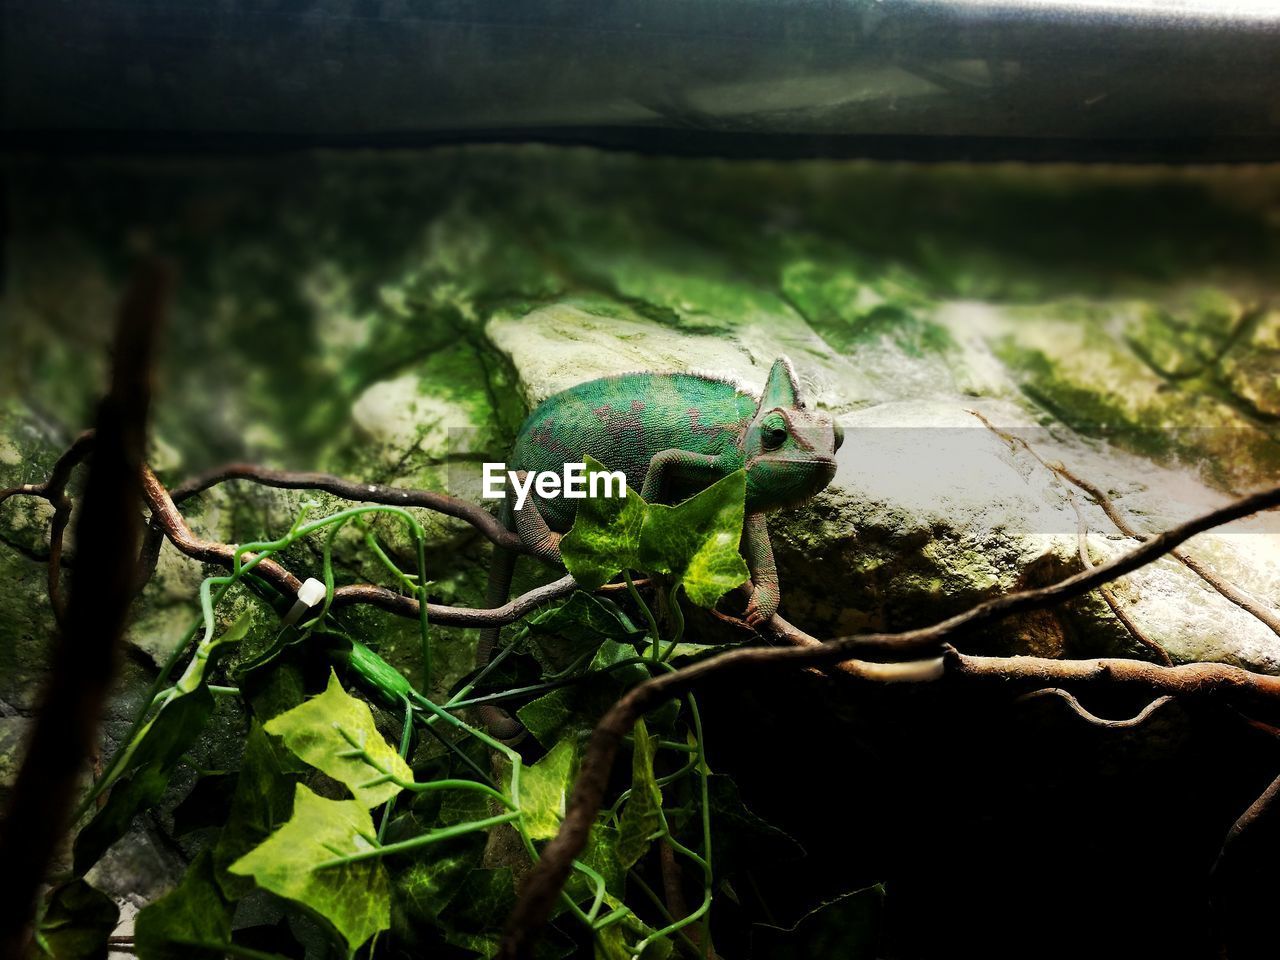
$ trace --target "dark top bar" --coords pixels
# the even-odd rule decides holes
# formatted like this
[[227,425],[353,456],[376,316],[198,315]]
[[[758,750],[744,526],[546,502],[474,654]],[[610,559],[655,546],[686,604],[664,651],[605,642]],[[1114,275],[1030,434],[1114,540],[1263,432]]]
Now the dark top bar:
[[941,157],[977,154],[1079,158],[1262,159],[1280,156],[1280,5],[1257,0],[1161,0],[982,2],[966,0],[538,0],[285,0],[255,3],[184,0],[9,0],[0,7],[0,125],[11,148],[268,148],[299,145],[407,146],[446,140],[564,140],[630,148],[738,154],[834,153]]

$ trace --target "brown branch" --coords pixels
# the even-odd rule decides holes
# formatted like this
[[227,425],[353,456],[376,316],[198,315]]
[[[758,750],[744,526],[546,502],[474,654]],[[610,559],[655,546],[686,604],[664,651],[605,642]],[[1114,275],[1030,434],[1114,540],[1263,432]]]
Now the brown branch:
[[1254,492],[1151,537],[1134,549],[1097,566],[1042,588],[1013,593],[994,598],[932,626],[895,634],[871,634],[850,636],[831,641],[831,649],[850,654],[874,651],[893,655],[898,659],[935,653],[953,634],[985,626],[1011,615],[1046,608],[1086,594],[1098,586],[1145,566],[1198,534],[1259,512],[1280,506],[1280,484]]
[[[192,531],[165,488],[148,466],[144,464],[140,467],[145,499],[152,512],[153,523],[159,523],[170,542],[181,552],[191,558],[232,569],[236,552],[235,545],[202,539]],[[286,596],[295,596],[303,582],[272,558],[266,558],[254,567],[254,573]],[[244,559],[251,559],[253,554],[246,554]]]
[[285,489],[310,489],[323,491],[353,502],[365,502],[402,507],[416,507],[426,509],[465,521],[497,546],[522,553],[529,552],[517,535],[504,527],[497,517],[475,503],[437,492],[357,482],[326,473],[275,470],[248,463],[230,463],[201,474],[184,482],[171,491],[172,500],[177,504],[226,480],[248,480],[264,486]]
[[[231,569],[234,563],[236,546],[198,537],[190,528],[167,490],[145,464],[142,468],[143,487],[153,518],[176,548],[189,557]],[[577,587],[573,577],[566,576],[550,584],[535,588],[497,608],[470,608],[428,604],[427,613],[432,623],[453,626],[499,626],[514,622],[541,604],[568,595]],[[414,618],[419,616],[419,601],[376,585],[349,585],[334,590],[334,603],[338,605],[369,604],[399,615]],[[254,573],[286,596],[295,596],[302,581],[274,559],[266,558],[254,567]]]
[[[504,626],[515,622],[539,606],[569,595],[578,587],[573,577],[567,575],[551,583],[533,589],[510,600],[501,606],[492,608],[470,608],[428,604],[428,616],[431,623],[438,625],[471,627]],[[418,618],[418,601],[379,586],[362,584],[341,587],[334,591],[334,605],[368,604],[402,616]]]
[[[1098,591],[1113,614],[1135,640],[1155,653],[1160,662],[1167,666],[1173,666],[1173,660],[1163,646],[1146,635],[1128,613],[1121,606],[1109,586],[1100,586]],[[1075,495],[1068,489],[1068,495],[1077,520],[1078,555],[1083,568],[1087,570],[1095,565],[1089,553],[1087,535],[1087,527]]]
[[1138,727],[1159,709],[1174,700],[1171,695],[1164,695],[1153,700],[1134,716],[1126,719],[1118,720],[1111,720],[1099,717],[1084,707],[1074,695],[1064,689],[1055,687],[1035,690],[1018,697],[1016,702],[1025,702],[1035,699],[1050,697],[1057,698],[1067,705],[1077,716],[1094,726],[1111,729],[1122,729]]
[[54,510],[50,526],[50,543],[48,559],[48,592],[56,620],[61,625],[65,611],[61,596],[61,561],[64,533],[73,505],[66,491],[73,469],[90,454],[93,444],[93,430],[80,434],[57,460],[48,478],[40,484],[23,484],[0,491],[0,503],[16,495],[34,496],[48,501]]
[[[496,546],[523,553],[529,552],[516,533],[506,529],[496,517],[473,503],[435,492],[353,481],[327,473],[282,471],[247,463],[235,462],[212,469],[187,480],[175,487],[168,496],[175,505],[228,480],[246,480],[279,489],[311,489],[320,490],[350,501],[428,509],[461,519],[473,526]],[[148,527],[142,552],[141,572],[137,589],[141,590],[154,571],[165,532],[161,524],[154,521]],[[416,606],[411,616],[417,616]]]
[[[499,956],[510,959],[527,957],[569,875],[573,860],[584,848],[602,802],[619,746],[640,716],[707,677],[736,669],[805,664],[816,665],[837,663],[864,649],[907,657],[947,651],[948,669],[964,674],[948,644],[956,636],[1013,614],[1048,608],[1078,596],[1154,560],[1198,533],[1280,505],[1280,485],[1256,492],[1163,532],[1126,554],[1052,585],[997,597],[933,625],[896,634],[853,635],[821,643],[777,648],[741,647],[652,678],[633,687],[606,712],[591,735],[559,832],[547,845],[527,879],[506,925]],[[1043,661],[1073,667],[1084,677],[1104,675],[1113,680],[1142,681],[1146,686],[1164,693],[1200,694],[1220,690],[1250,693],[1273,704],[1280,699],[1280,679],[1222,665],[1206,663],[1167,668],[1132,660],[1092,662]],[[1037,658],[1013,658],[1000,661],[1004,667]],[[980,672],[980,664],[970,664],[969,676]],[[769,626],[779,631],[776,616]]]
[[[55,637],[47,686],[0,835],[0,958],[24,957],[36,896],[67,825],[77,782],[96,743],[100,720],[115,672],[116,650],[125,625],[141,532],[139,475],[145,448],[156,340],[168,296],[169,271],[152,264],[137,273],[120,308],[113,348],[111,391],[98,407],[96,448],[76,526],[80,560],[73,574],[65,621]],[[65,497],[63,490],[80,443],[61,459],[44,492],[53,494],[56,512]]]
[[[971,414],[981,421],[987,429],[1012,445],[1020,445],[1041,464],[1068,482],[1079,488],[1095,501],[1122,534],[1144,542],[1149,536],[1138,531],[1129,523],[1110,497],[1095,484],[1076,474],[1059,461],[1045,461],[1025,439],[998,429],[980,412],[970,409]],[[1280,614],[1219,576],[1199,561],[1179,549],[1172,549],[1168,553],[1194,573],[1209,586],[1226,599],[1252,615],[1280,637]],[[1120,612],[1114,598],[1104,593],[1104,598],[1117,616],[1128,628],[1132,621]],[[1151,644],[1144,638],[1138,638],[1144,643]]]
[[1260,820],[1268,814],[1280,793],[1280,776],[1277,776],[1231,826],[1225,837],[1211,872],[1217,874],[1228,856],[1241,837],[1247,833]]
[[[1200,561],[1180,549],[1172,549],[1169,554],[1180,562],[1227,600],[1242,608],[1280,636],[1280,614],[1265,606],[1256,599],[1219,576]],[[1141,541],[1147,540],[1147,536],[1130,525],[1108,496],[1096,486],[1081,478],[1061,464],[1049,464],[1050,468],[1093,498],[1121,532],[1125,535]]]

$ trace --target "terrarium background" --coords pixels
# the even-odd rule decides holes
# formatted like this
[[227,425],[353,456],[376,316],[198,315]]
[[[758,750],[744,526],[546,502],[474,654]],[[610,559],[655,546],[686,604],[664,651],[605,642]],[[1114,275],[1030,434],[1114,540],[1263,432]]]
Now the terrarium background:
[[[432,489],[447,485],[451,465],[501,458],[528,405],[570,383],[625,369],[720,368],[758,385],[774,356],[790,353],[817,402],[860,426],[929,437],[973,426],[972,407],[1032,427],[1118,489],[1151,530],[1163,525],[1164,482],[1184,481],[1199,492],[1242,490],[1274,477],[1280,461],[1280,313],[1271,310],[1280,228],[1280,175],[1269,168],[1216,169],[971,167],[657,159],[575,150],[494,147],[397,154],[321,154],[262,159],[10,163],[1,364],[0,485],[43,478],[103,388],[111,319],[132,262],[148,251],[174,258],[181,277],[162,362],[151,461],[167,482],[233,458]],[[1085,731],[1064,711],[928,689],[857,690],[785,674],[756,689],[710,687],[704,708],[712,767],[735,778],[748,804],[797,838],[809,856],[761,869],[761,885],[783,919],[830,895],[887,882],[886,956],[1004,955],[1093,953],[1203,957],[1210,935],[1206,873],[1226,829],[1273,776],[1280,746],[1213,710],[1172,708],[1134,732]],[[1059,482],[977,424],[969,452],[991,468],[991,486],[950,484],[944,498],[912,499],[919,477],[946,477],[948,453],[928,441],[877,454],[905,472],[901,492],[860,472],[853,442],[831,492],[774,524],[787,616],[813,633],[913,626],[1070,565],[1075,527],[1038,521],[1068,516]],[[11,501],[0,512],[0,779],[9,775],[39,689],[52,626],[41,560],[48,510],[37,501]],[[1280,668],[1280,641],[1195,582],[1165,572],[1127,596],[1176,659],[1221,659],[1271,671]],[[135,613],[121,688],[105,733],[118,736],[160,660],[189,624],[201,569],[167,550]],[[93,874],[112,893],[152,899],[176,882],[200,834],[175,835],[171,812],[195,778],[190,772]],[[971,642],[976,652],[1145,656],[1096,599]],[[311,494],[229,485],[188,505],[193,526],[231,543],[282,531]],[[480,604],[489,548],[469,528],[432,516],[434,601]],[[1223,570],[1266,597],[1280,596],[1280,558],[1272,536],[1213,548]],[[353,618],[385,655],[413,674],[414,627],[370,611]],[[197,761],[211,769],[234,764],[244,725],[225,703]],[[439,630],[440,687],[471,669],[474,631]],[[350,578],[372,561],[354,548],[343,559]],[[300,573],[318,562],[304,547],[290,561]],[[1024,501],[1007,497],[1010,476],[1022,477]],[[1277,892],[1260,873],[1258,904]]]

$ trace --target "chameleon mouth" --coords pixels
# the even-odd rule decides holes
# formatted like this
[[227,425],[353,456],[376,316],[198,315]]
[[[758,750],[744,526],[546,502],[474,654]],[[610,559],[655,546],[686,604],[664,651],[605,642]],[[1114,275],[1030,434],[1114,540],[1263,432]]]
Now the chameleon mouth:
[[815,457],[800,459],[794,457],[761,455],[753,458],[745,465],[746,470],[760,463],[787,465],[801,465],[822,466],[830,468],[834,473],[837,463],[835,457]]

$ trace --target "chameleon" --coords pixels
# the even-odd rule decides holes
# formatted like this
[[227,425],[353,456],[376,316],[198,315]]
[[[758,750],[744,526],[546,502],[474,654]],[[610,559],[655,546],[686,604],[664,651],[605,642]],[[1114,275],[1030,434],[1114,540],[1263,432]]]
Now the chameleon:
[[[835,455],[843,441],[843,429],[830,415],[806,408],[791,362],[783,356],[773,363],[762,393],[757,396],[733,381],[710,375],[690,373],[627,373],[584,382],[547,398],[530,413],[517,433],[508,466],[513,472],[560,471],[566,463],[578,463],[588,454],[611,471],[621,471],[647,502],[677,503],[741,468],[746,470],[745,518],[741,548],[751,576],[751,592],[744,619],[756,628],[775,614],[780,600],[779,583],[765,513],[805,502],[826,487],[837,472]],[[530,491],[521,509],[514,509],[510,495],[502,504],[499,517],[533,555],[553,565],[562,565],[558,543],[573,523],[579,500],[563,497],[543,498]],[[496,548],[489,578],[487,603],[493,608],[507,602],[516,556],[514,551]],[[520,736],[523,726],[498,706],[481,707],[482,720],[500,740]],[[498,638],[499,628],[483,630],[477,652],[478,667],[487,664]]]

